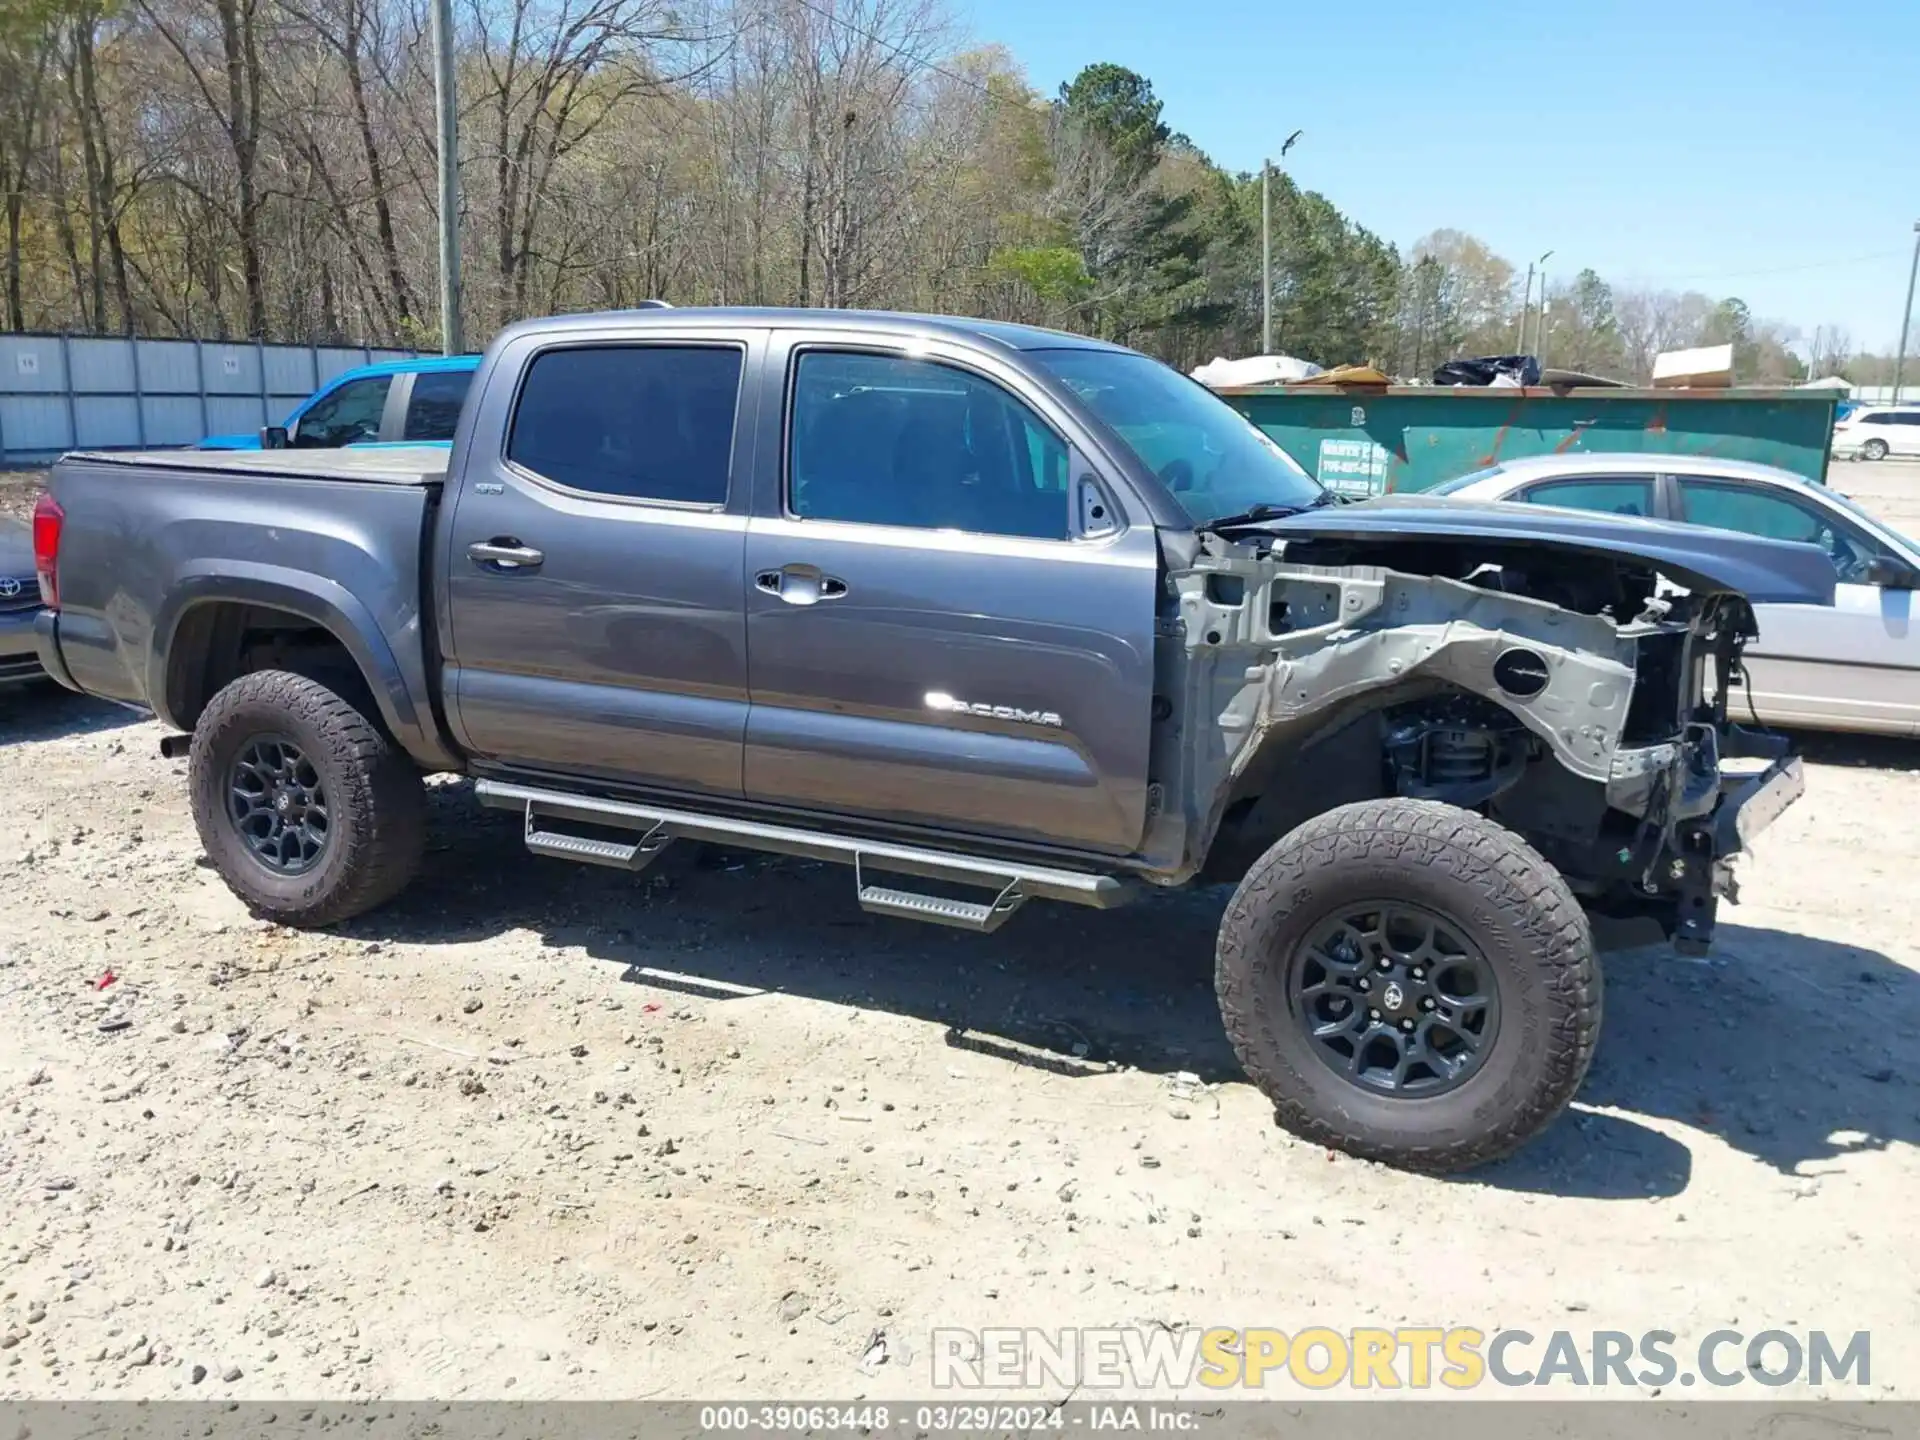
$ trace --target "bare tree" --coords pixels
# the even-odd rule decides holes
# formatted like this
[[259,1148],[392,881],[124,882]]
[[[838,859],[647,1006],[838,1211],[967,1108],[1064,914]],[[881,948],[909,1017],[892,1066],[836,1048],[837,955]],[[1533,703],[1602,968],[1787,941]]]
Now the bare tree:
[[261,230],[264,197],[259,170],[263,90],[260,0],[136,0],[156,34],[177,57],[208,113],[215,118],[230,150],[236,199],[232,219],[239,248],[245,299],[245,334],[264,337],[268,326]]
[[475,0],[470,9],[483,81],[475,108],[486,117],[481,158],[493,173],[492,226],[496,311],[501,324],[525,312],[545,214],[563,162],[620,112],[630,99],[659,91],[674,71],[661,52],[690,38],[664,0]]
[[6,228],[5,279],[6,320],[11,329],[26,329],[22,243],[29,180],[40,148],[46,80],[55,50],[53,15],[46,9],[23,5],[0,16],[0,196],[4,197]]
[[1699,293],[1629,289],[1615,293],[1614,308],[1622,348],[1628,368],[1636,379],[1650,379],[1655,356],[1665,351],[1689,347],[1699,341],[1712,310],[1712,302]]

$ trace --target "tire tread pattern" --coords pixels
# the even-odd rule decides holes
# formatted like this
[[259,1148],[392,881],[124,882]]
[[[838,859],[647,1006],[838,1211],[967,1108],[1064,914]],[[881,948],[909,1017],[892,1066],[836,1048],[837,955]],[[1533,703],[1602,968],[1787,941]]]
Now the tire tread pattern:
[[[1433,801],[1390,798],[1342,806],[1306,822],[1271,847],[1247,873],[1222,919],[1216,961],[1216,990],[1226,1030],[1244,1069],[1275,1106],[1280,1125],[1312,1142],[1412,1170],[1443,1172],[1473,1167],[1508,1155],[1549,1125],[1570,1103],[1585,1076],[1597,1043],[1602,1016],[1601,978],[1586,917],[1562,876],[1521,837],[1475,812]],[[1549,995],[1545,1082],[1478,1135],[1452,1135],[1429,1145],[1384,1144],[1364,1130],[1302,1103],[1262,1036],[1254,1001],[1264,968],[1283,961],[1268,943],[1290,909],[1289,898],[1309,873],[1347,861],[1443,868],[1479,892],[1529,939]]]
[[[218,692],[195,726],[190,758],[193,813],[202,843],[231,888],[256,911],[279,922],[300,927],[325,927],[364,913],[396,897],[415,877],[425,847],[426,807],[421,776],[408,757],[352,703],[314,679],[289,672],[267,670],[244,675]],[[263,731],[262,716],[277,714],[318,738],[321,757],[330,764],[330,811],[336,822],[331,842],[345,850],[314,869],[290,895],[248,872],[252,860],[230,852],[243,844],[226,819],[223,796],[224,774],[216,754],[237,726],[249,735]]]

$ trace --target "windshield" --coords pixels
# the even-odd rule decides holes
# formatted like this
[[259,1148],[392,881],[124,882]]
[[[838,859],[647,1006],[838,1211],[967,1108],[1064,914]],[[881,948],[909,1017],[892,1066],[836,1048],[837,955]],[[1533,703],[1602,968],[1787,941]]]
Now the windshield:
[[1808,487],[1827,502],[1857,518],[1868,530],[1878,536],[1890,539],[1913,556],[1920,556],[1920,544],[1905,533],[1895,528],[1850,497],[1827,485],[1812,485]]
[[1495,465],[1472,471],[1431,488],[1427,493],[1434,495],[1450,495],[1463,490],[1481,481],[1502,473],[1502,467]]
[[1196,524],[1270,505],[1292,510],[1320,503],[1326,492],[1297,463],[1245,418],[1198,383],[1148,357],[1130,352],[1084,349],[1034,351],[1034,358],[1074,392],[1144,466],[1157,475]]

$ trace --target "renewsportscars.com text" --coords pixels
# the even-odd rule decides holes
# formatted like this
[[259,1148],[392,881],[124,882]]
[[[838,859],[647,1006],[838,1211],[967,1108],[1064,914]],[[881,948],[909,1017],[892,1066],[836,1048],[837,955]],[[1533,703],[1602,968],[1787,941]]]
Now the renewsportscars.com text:
[[1690,1341],[1664,1330],[1527,1331],[1403,1326],[1342,1331],[1317,1326],[1291,1333],[1271,1328],[935,1329],[930,1337],[931,1381],[936,1390],[1016,1389],[1046,1386],[1136,1390],[1253,1389],[1289,1383],[1310,1389],[1473,1389],[1489,1384],[1505,1387],[1601,1387],[1870,1386],[1870,1332],[1716,1330]]

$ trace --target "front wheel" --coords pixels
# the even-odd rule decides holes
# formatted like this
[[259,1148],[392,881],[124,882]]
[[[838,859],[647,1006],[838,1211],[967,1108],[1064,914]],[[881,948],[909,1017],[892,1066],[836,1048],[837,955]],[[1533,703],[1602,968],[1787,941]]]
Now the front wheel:
[[352,918],[394,897],[412,879],[424,847],[425,801],[421,777],[408,758],[354,705],[318,681],[289,672],[259,671],[238,678],[215,695],[195,727],[189,761],[192,810],[202,844],[227,885],[256,912],[285,924],[313,928]]
[[1886,459],[1889,453],[1889,445],[1884,439],[1873,438],[1868,440],[1862,445],[1859,453],[1863,458],[1873,461],[1880,461]]
[[1591,1063],[1601,1020],[1601,982],[1587,919],[1560,875],[1517,835],[1473,812],[1429,801],[1385,800],[1343,806],[1304,824],[1274,845],[1247,873],[1226,912],[1219,935],[1215,985],[1229,1038],[1249,1075],[1275,1106],[1278,1122],[1302,1138],[1390,1164],[1432,1172],[1463,1169],[1511,1153],[1547,1126],[1570,1103]]

